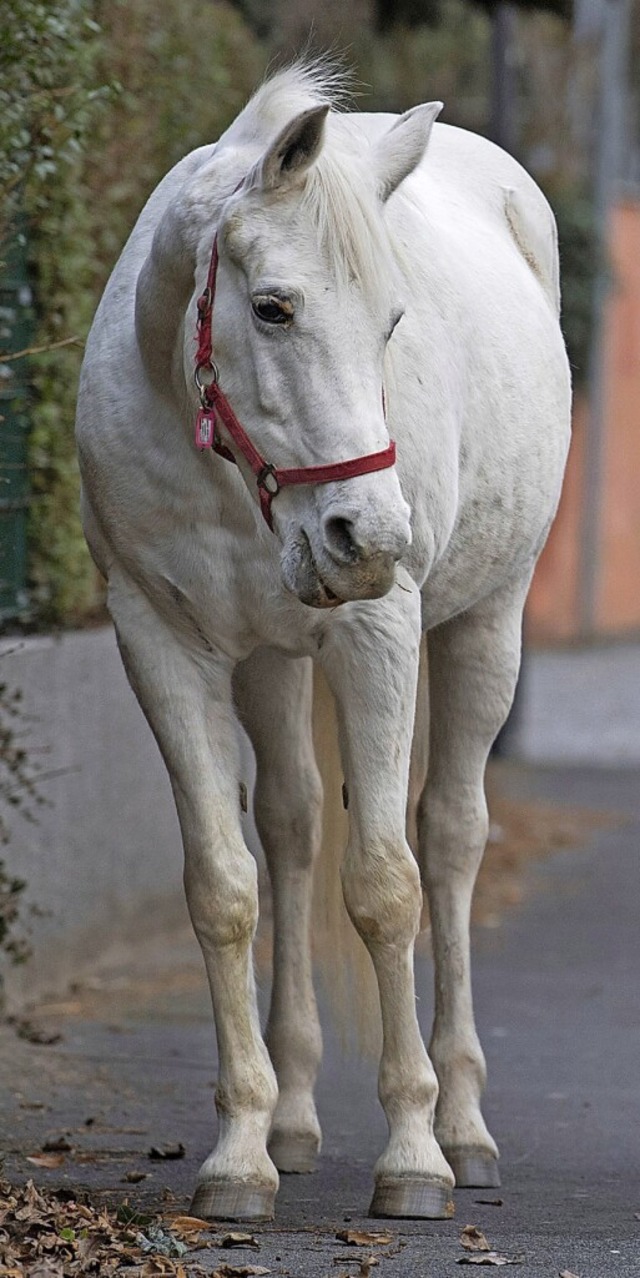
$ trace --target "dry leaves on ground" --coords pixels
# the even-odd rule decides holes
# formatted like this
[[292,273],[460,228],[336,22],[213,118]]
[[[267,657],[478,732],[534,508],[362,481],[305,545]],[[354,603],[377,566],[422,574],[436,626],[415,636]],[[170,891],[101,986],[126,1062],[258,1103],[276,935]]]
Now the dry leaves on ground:
[[46,1029],[25,1018],[8,1017],[7,1022],[13,1026],[18,1037],[23,1040],[36,1045],[52,1045],[61,1041],[63,1037],[61,1032]]
[[149,1149],[148,1154],[149,1159],[156,1161],[161,1160],[175,1160],[183,1158],[186,1153],[185,1147],[181,1142],[173,1144],[166,1144],[162,1146],[153,1146]]
[[387,1232],[366,1232],[362,1231],[345,1229],[337,1231],[336,1238],[347,1245],[361,1247],[386,1246],[393,1242],[393,1235]]
[[217,1245],[224,1248],[248,1247],[258,1249],[260,1245],[254,1236],[246,1232],[232,1231],[223,1235],[218,1242]]
[[209,1246],[207,1242],[202,1241],[202,1232],[217,1232],[218,1226],[201,1218],[182,1214],[166,1217],[165,1222],[168,1229],[181,1241],[187,1245],[189,1249],[197,1249]]
[[225,1263],[219,1266],[213,1273],[212,1278],[261,1278],[271,1272],[268,1268],[246,1264],[244,1265],[233,1265]]
[[493,1251],[475,1252],[459,1257],[457,1263],[464,1264],[496,1266],[514,1265],[523,1263],[523,1257],[509,1257],[501,1255]]
[[44,1143],[42,1147],[43,1152],[73,1152],[73,1146],[66,1135],[63,1134],[47,1139]]
[[[94,1274],[107,1278],[126,1272],[132,1278],[198,1278],[206,1271],[189,1261],[188,1272],[182,1260],[189,1249],[186,1240],[210,1227],[206,1221],[191,1217],[176,1218],[164,1225],[150,1217],[143,1217],[125,1204],[115,1214],[87,1203],[63,1201],[54,1194],[36,1188],[31,1180],[23,1187],[12,1187],[8,1182],[0,1181],[0,1278],[79,1278],[83,1275]],[[257,1278],[268,1271],[248,1266],[237,1270],[225,1265],[220,1278]],[[180,1238],[181,1224],[184,1241]],[[184,1228],[187,1221],[191,1229]]]
[[460,1240],[462,1246],[469,1251],[480,1252],[491,1252],[492,1249],[485,1236],[475,1225],[467,1225],[462,1229]]
[[[380,1263],[380,1256],[373,1254],[363,1257],[356,1255],[352,1257],[348,1256],[338,1256],[333,1258],[332,1265],[345,1264],[357,1264],[359,1278],[369,1278],[370,1270]],[[350,1278],[350,1274],[340,1275],[340,1278]]]
[[65,1158],[63,1154],[45,1153],[44,1152],[25,1157],[26,1161],[38,1167],[48,1169],[54,1169],[58,1168],[64,1164]]

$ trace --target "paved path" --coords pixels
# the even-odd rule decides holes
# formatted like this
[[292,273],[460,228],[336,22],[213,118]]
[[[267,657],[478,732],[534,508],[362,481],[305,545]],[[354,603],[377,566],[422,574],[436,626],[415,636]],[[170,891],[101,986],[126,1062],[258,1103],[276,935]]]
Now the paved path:
[[[636,1277],[640,1272],[640,1129],[637,1115],[640,1062],[640,999],[637,976],[640,947],[640,877],[638,867],[640,777],[630,771],[508,770],[512,791],[621,813],[625,822],[598,834],[587,848],[559,853],[530,869],[525,901],[494,930],[478,931],[475,940],[475,980],[478,1020],[491,1074],[485,1112],[502,1151],[502,1191],[457,1190],[455,1221],[393,1223],[394,1246],[380,1249],[379,1278],[454,1278],[461,1249],[458,1235],[466,1223],[481,1227],[498,1252],[516,1259],[523,1278],[548,1278],[566,1269],[582,1278]],[[195,1173],[212,1142],[213,1035],[200,970],[189,947],[162,981],[95,992],[95,1007],[73,994],[66,1011],[51,1009],[49,1019],[64,1029],[64,1041],[49,1047],[28,1045],[3,1028],[2,1128],[9,1150],[4,1173],[17,1180],[34,1171],[23,1159],[48,1137],[68,1130],[77,1151],[60,1170],[34,1172],[38,1184],[83,1186],[116,1202],[157,1202],[165,1185],[175,1197],[172,1205],[186,1208]],[[326,1141],[319,1172],[311,1177],[283,1177],[275,1224],[256,1229],[260,1252],[199,1252],[196,1259],[214,1269],[222,1258],[268,1266],[274,1278],[359,1274],[354,1255],[348,1260],[334,1233],[345,1226],[380,1229],[380,1222],[366,1222],[373,1162],[384,1141],[384,1123],[375,1098],[375,1067],[355,1058],[343,1062],[330,1032],[318,1094]],[[188,1153],[180,1162],[150,1163],[146,1156],[150,1144],[182,1140]],[[420,960],[421,1013],[426,1031],[430,1013],[428,963]],[[122,1176],[135,1167],[152,1174],[138,1186],[124,1185]],[[477,1199],[501,1197],[502,1205],[482,1205]]]
[[614,643],[592,647],[526,651],[517,717],[512,744],[522,757],[538,763],[551,761],[566,764],[640,765],[640,643]]

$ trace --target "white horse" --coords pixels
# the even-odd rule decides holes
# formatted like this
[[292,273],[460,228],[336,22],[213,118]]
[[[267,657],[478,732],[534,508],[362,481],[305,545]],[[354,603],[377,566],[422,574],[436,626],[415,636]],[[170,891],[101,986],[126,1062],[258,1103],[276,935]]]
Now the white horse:
[[[452,1185],[497,1185],[497,1149],[480,1112],[485,1066],[473,1019],[469,948],[470,899],[488,831],[483,778],[488,751],[510,708],[518,670],[523,602],[558,500],[569,432],[570,384],[559,324],[558,264],[553,216],[538,188],[513,159],[482,138],[435,122],[441,104],[421,105],[403,115],[340,113],[331,108],[335,76],[298,64],[265,82],[221,139],[190,154],[167,175],[146,205],[108,285],[88,340],[77,415],[86,536],[104,577],[124,665],[168,766],[183,835],[186,895],[211,985],[219,1053],[217,1145],[200,1171],[192,1210],[208,1217],[252,1219],[272,1216],[280,1171],[310,1171],[321,1142],[312,1089],[322,1049],[309,956],[310,888],[320,825],[321,793],[310,733],[312,659],[323,668],[337,703],[350,832],[341,874],[346,907],[371,956],[379,988],[383,1035],[378,1092],[389,1124],[389,1142],[376,1164],[373,1215],[435,1218],[449,1214]],[[256,865],[242,838],[237,717],[249,732],[258,764],[255,811],[274,890],[275,976],[265,1040],[256,1009],[251,950],[258,909]],[[420,638],[429,632],[430,765],[419,808],[419,869],[404,835]],[[435,959],[435,1024],[427,1055],[415,1012],[413,949],[421,912],[421,879],[429,896]],[[198,387],[193,383],[198,320]]]

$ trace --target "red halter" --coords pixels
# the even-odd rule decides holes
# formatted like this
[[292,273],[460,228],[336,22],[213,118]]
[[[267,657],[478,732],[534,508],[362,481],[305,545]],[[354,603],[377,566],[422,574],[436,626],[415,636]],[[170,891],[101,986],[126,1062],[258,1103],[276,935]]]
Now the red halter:
[[[212,357],[212,316],[218,261],[217,234],[214,241],[205,291],[198,300],[198,347],[195,359],[195,379],[201,403],[196,419],[195,440],[197,449],[211,448],[228,461],[237,464],[233,454],[220,439],[218,422],[222,423],[253,471],[256,478],[262,513],[269,527],[273,531],[271,504],[280,489],[287,485],[320,484],[347,479],[391,467],[396,462],[396,446],[394,440],[382,451],[338,463],[300,468],[278,469],[258,452],[237,418],[228,400],[220,388],[218,369]],[[210,380],[204,384],[200,375],[204,372],[210,375]]]

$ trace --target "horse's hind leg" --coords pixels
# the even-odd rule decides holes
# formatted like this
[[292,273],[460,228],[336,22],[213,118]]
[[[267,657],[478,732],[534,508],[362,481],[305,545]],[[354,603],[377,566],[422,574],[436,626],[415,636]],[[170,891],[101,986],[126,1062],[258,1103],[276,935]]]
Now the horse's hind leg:
[[498,1151],[481,1115],[480,1100],[486,1077],[485,1061],[475,1028],[471,993],[469,924],[472,893],[487,837],[488,819],[484,790],[484,773],[491,744],[505,720],[512,702],[520,659],[521,618],[526,588],[520,583],[485,600],[466,613],[432,630],[428,636],[430,719],[429,771],[418,814],[420,861],[430,907],[435,967],[435,1017],[430,1049],[440,1086],[434,1131],[459,1185],[498,1186]]
[[219,1124],[217,1146],[202,1166],[192,1206],[193,1214],[225,1219],[271,1218],[279,1178],[266,1146],[278,1088],[269,1056],[261,1037],[255,995],[251,950],[258,908],[256,864],[245,845],[241,832],[237,727],[231,696],[231,663],[225,653],[203,649],[196,636],[177,636],[135,587],[123,579],[110,582],[109,601],[127,674],[155,735],[169,771],[182,832],[185,858],[184,880],[190,914],[204,957],[212,995],[218,1044],[219,1070],[216,1099]]
[[321,834],[322,790],[311,737],[312,674],[310,659],[291,660],[269,649],[260,649],[235,669],[234,690],[239,715],[251,739],[256,756],[257,772],[254,807],[256,823],[266,856],[273,893],[274,925],[274,974],[266,1039],[278,1080],[279,1094],[269,1142],[269,1152],[280,1172],[307,1172],[314,1169],[321,1138],[313,1094],[322,1045],[312,978],[310,946],[310,916],[314,859],[319,849]]

